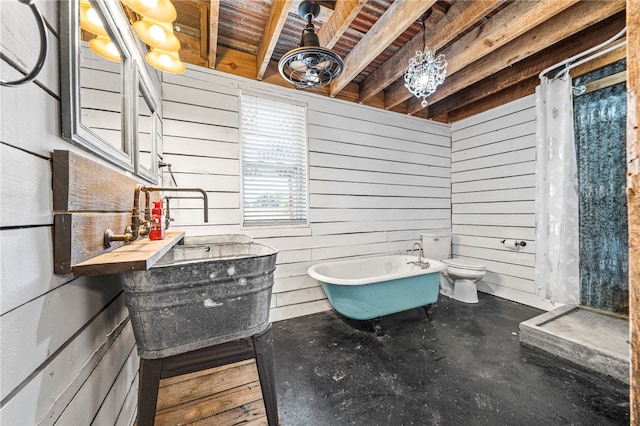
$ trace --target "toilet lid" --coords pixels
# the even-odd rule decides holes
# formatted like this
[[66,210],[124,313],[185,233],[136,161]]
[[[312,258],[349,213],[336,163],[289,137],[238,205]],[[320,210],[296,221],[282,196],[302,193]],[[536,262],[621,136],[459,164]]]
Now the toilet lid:
[[470,270],[484,270],[486,269],[485,265],[475,261],[467,259],[461,259],[458,258],[454,259],[448,259],[441,261],[449,266]]

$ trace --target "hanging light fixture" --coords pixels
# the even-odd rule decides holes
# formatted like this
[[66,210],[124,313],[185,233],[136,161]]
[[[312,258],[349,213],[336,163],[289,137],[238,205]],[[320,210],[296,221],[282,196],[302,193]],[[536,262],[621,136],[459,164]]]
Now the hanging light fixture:
[[136,12],[157,22],[165,22],[170,23],[176,20],[177,16],[177,12],[174,6],[170,0],[122,0],[123,3]]
[[79,6],[80,27],[84,30],[97,36],[89,41],[88,44],[91,50],[98,55],[113,62],[120,62],[121,58],[120,52],[109,36],[104,25],[101,17],[88,0],[81,0]]
[[149,50],[145,57],[146,61],[153,67],[161,71],[176,74],[183,73],[186,69],[185,64],[180,60],[179,53],[181,45],[173,30],[173,22],[177,17],[177,11],[170,0],[121,0],[123,4],[135,12],[141,18],[132,24],[133,29],[141,40],[148,46]]
[[158,70],[175,74],[183,73],[186,69],[185,64],[181,61],[177,52],[172,52],[156,49],[152,47],[148,53],[145,56],[146,61]]
[[404,75],[405,87],[418,98],[422,98],[421,104],[424,109],[428,103],[426,98],[433,93],[439,85],[443,83],[447,72],[447,62],[445,57],[442,53],[436,57],[434,52],[426,47],[426,34],[425,19],[423,16],[423,51],[417,51],[415,56],[409,60],[409,65]]
[[327,85],[341,74],[344,65],[340,56],[328,49],[320,46],[318,37],[315,33],[312,21],[320,14],[320,6],[314,1],[303,1],[298,8],[298,15],[307,21],[307,26],[303,31],[300,46],[286,53],[280,60],[278,66],[279,71],[283,78],[293,84],[299,89],[321,87]]
[[80,24],[81,28],[96,35],[107,37],[109,36],[105,28],[101,18],[98,13],[93,7],[88,0],[82,0],[80,3]]
[[172,24],[157,22],[145,17],[144,18],[133,23],[133,28],[143,42],[152,47],[167,51],[179,51],[181,46],[179,41],[173,32]]
[[116,46],[113,42],[109,37],[99,36],[90,40],[89,41],[89,48],[97,54],[104,58],[114,62],[120,62],[121,58],[120,52]]

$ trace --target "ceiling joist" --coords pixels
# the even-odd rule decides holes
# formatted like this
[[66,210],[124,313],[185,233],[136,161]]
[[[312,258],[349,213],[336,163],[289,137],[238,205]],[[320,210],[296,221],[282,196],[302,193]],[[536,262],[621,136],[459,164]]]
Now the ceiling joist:
[[[455,38],[458,33],[466,30],[501,4],[505,0],[492,0],[486,1],[462,0],[453,4],[442,17],[438,12],[429,16],[429,23],[426,27],[426,35],[428,46],[435,52]],[[408,43],[393,56],[362,81],[360,85],[360,102],[365,102],[372,96],[381,91],[403,75],[406,69],[403,65],[407,65],[409,61],[418,51],[423,49],[424,37],[422,30]],[[407,98],[392,105],[386,104],[390,109]]]
[[262,80],[279,38],[292,4],[293,0],[282,0],[278,1],[274,1],[272,5],[271,10],[263,36],[256,55],[257,71],[256,79]]
[[[321,46],[329,48],[344,58],[345,66],[342,74],[328,86],[303,89],[310,93],[334,97],[396,112],[443,121],[453,120],[524,94],[533,87],[533,82],[542,69],[597,43],[620,27],[626,0],[327,0],[319,2],[322,12],[314,21]],[[278,74],[277,64],[282,55],[299,45],[302,26],[297,7],[302,0],[173,0],[179,15],[174,27],[182,45],[180,56],[186,62],[285,87],[293,87]],[[425,110],[405,87],[403,77],[410,59],[426,46],[437,53],[444,53],[448,62],[448,74],[443,84],[428,98],[429,106]],[[421,29],[421,19],[425,16],[426,34]]]
[[218,36],[219,8],[220,4],[220,0],[210,0],[209,11],[209,21],[208,25],[209,29],[208,34],[209,38],[208,41],[208,45],[209,49],[208,52],[209,68],[215,68],[217,52]]
[[[534,28],[539,24],[565,10],[579,0],[543,0],[536,2],[527,1],[512,3],[497,13],[481,25],[474,29],[442,51],[448,62],[446,82],[452,75],[481,58],[496,50],[508,42]],[[398,101],[403,101],[411,97],[411,93],[405,90],[398,93],[388,93],[389,98]],[[435,93],[428,99],[431,103]],[[443,88],[439,88],[436,93],[440,92]],[[415,112],[410,108],[409,113]]]
[[[601,2],[591,1],[579,2],[570,8],[553,17],[549,17],[545,22],[513,40],[491,54],[484,55],[465,68],[463,73],[448,75],[446,80],[430,98],[429,101],[434,103],[447,97],[489,76],[554,44],[558,41],[577,33],[582,29],[589,27],[625,9],[625,0],[611,0]],[[419,101],[415,99],[410,99],[407,113],[411,114],[423,109]]]
[[485,97],[489,97],[522,81],[538,75],[541,70],[560,62],[567,58],[587,50],[607,40],[617,34],[624,25],[625,17],[620,13],[564,40],[557,45],[547,48],[494,74],[488,78],[483,79],[459,92],[454,96],[450,96],[428,106],[428,117],[434,117],[449,113],[454,110],[473,103]]
[[366,4],[368,0],[343,0],[336,3],[334,11],[329,19],[318,32],[320,46],[330,49],[334,47],[337,42],[348,28]]

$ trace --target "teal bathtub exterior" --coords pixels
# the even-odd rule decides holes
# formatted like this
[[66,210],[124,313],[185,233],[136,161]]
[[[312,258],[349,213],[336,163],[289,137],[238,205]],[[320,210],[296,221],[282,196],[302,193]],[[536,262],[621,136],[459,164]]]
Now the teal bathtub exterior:
[[[434,265],[427,269],[409,263],[416,258],[399,254],[381,257],[372,257],[325,263],[309,269],[309,274],[320,282],[333,308],[340,314],[352,319],[367,320],[435,303],[438,299],[440,272],[447,268],[442,263],[432,260],[424,259]],[[389,274],[370,275],[373,269],[392,270]],[[378,267],[386,263],[393,265],[385,268]]]

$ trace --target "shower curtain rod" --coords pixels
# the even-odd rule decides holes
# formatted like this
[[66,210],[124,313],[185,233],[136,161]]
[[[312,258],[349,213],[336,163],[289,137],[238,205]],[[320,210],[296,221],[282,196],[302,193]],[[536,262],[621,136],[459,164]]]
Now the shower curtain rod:
[[626,34],[626,25],[620,32],[611,38],[600,44],[587,50],[562,61],[545,69],[539,74],[539,78],[542,79],[546,73],[559,67],[565,65],[570,64],[568,67],[561,71],[562,75],[566,74],[570,69],[574,67],[589,61],[605,54],[626,44],[626,40],[614,46],[583,59],[577,63],[571,64],[571,62],[584,57],[612,43],[621,37]]

